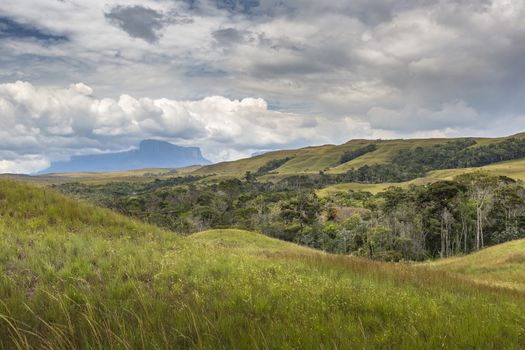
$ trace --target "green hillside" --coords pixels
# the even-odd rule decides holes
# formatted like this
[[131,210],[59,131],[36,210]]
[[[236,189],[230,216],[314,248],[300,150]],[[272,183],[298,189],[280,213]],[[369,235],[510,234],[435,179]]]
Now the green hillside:
[[[218,177],[241,177],[248,171],[253,173],[272,160],[290,158],[287,162],[275,169],[268,175],[261,179],[277,179],[292,175],[311,174],[318,174],[321,170],[328,174],[343,174],[350,170],[359,168],[365,165],[371,166],[391,163],[400,152],[406,150],[415,150],[419,148],[429,149],[439,145],[444,145],[468,139],[474,143],[470,148],[474,150],[513,139],[522,140],[525,134],[517,134],[508,137],[496,138],[450,138],[379,140],[353,140],[341,145],[327,145],[291,150],[270,152],[259,156],[235,161],[214,164],[197,169],[193,174],[202,175],[214,175]],[[342,156],[349,151],[354,151],[368,145],[374,145],[376,149],[349,161],[342,162]]]
[[[269,152],[259,156],[230,162],[219,163],[203,167],[195,171],[196,174],[214,174],[224,176],[242,176],[247,171],[255,172],[262,166],[271,160],[289,157],[293,158],[275,171],[278,175],[311,174],[316,174],[325,169],[330,173],[343,173],[350,169],[364,165],[381,164],[388,162],[395,153],[402,149],[411,149],[420,146],[428,146],[444,143],[454,139],[424,139],[402,140],[353,140],[341,145],[327,145],[315,147],[308,147],[296,150]],[[341,157],[345,151],[354,150],[372,143],[377,145],[377,150],[346,163],[339,164]]]
[[[377,146],[377,150],[366,154],[353,160],[340,165],[335,166],[329,170],[329,173],[343,173],[353,168],[358,168],[365,165],[381,164],[388,163],[396,153],[404,149],[413,149],[417,147],[428,147],[448,142],[455,139],[409,139],[407,140],[390,140],[378,141],[375,143]],[[352,140],[350,142],[346,144],[352,144]]]
[[[157,178],[164,179],[175,176],[184,176],[190,174],[197,176],[206,176],[212,180],[220,178],[243,178],[248,171],[256,175],[262,181],[278,181],[290,176],[303,175],[317,175],[321,172],[333,176],[342,175],[352,170],[356,170],[364,166],[386,165],[396,163],[396,159],[402,151],[416,151],[421,148],[426,150],[456,142],[471,140],[474,144],[466,148],[474,150],[480,149],[489,145],[496,145],[512,139],[521,140],[525,139],[525,134],[517,134],[508,137],[496,138],[462,138],[375,140],[355,139],[341,145],[329,145],[315,146],[292,150],[283,150],[270,152],[254,157],[232,161],[218,163],[202,167],[198,166],[176,169],[143,169],[117,172],[48,174],[37,176],[11,175],[2,175],[2,177],[25,181],[43,185],[77,182],[96,185],[111,182],[145,182],[152,181]],[[515,157],[505,162],[491,161],[481,167],[498,175],[504,175],[518,179],[525,179],[525,157]],[[438,179],[451,178],[456,175],[479,169],[479,167],[461,167],[459,169],[429,168],[426,174],[421,174],[422,180],[416,180],[416,176],[409,177],[411,182],[420,183],[427,183]],[[364,181],[373,184],[369,187],[372,192],[388,187],[391,182],[399,183],[405,181],[401,180],[392,181]],[[345,154],[368,147],[372,145],[375,149],[348,161],[343,160]],[[258,173],[263,168],[267,166],[273,162],[279,162],[278,166],[263,173]],[[339,188],[362,188],[362,186],[347,185]],[[349,181],[336,180],[338,186]],[[400,164],[401,169],[408,167],[404,164]],[[384,187],[375,185],[384,182]]]
[[397,183],[388,182],[384,183],[343,183],[327,186],[317,191],[317,194],[322,197],[328,196],[338,192],[345,192],[350,190],[357,191],[367,191],[375,194],[382,191],[391,186],[406,188],[412,185],[421,185],[431,183],[442,180],[452,180],[457,176],[462,174],[473,173],[482,171],[495,176],[506,176],[518,180],[525,181],[525,159],[518,159],[516,160],[500,162],[480,167],[471,168],[436,170],[429,172],[427,176],[408,181]]
[[525,295],[503,288],[484,286],[447,273],[405,264],[387,264],[355,258],[325,254],[250,232],[237,230],[218,230],[199,233],[186,238],[62,196],[49,190],[0,179],[0,348],[5,349],[160,349],[183,348],[215,349],[326,348],[340,349],[357,348],[455,348],[520,349],[525,345]]
[[200,168],[195,173],[200,175],[209,174],[214,174],[220,176],[230,176],[234,177],[243,176],[246,171],[256,172],[261,167],[270,161],[276,159],[282,159],[288,157],[293,158],[274,171],[280,175],[312,174],[317,174],[322,171],[338,166],[341,158],[345,151],[354,150],[372,143],[377,143],[379,148],[374,154],[374,162],[385,162],[387,158],[382,156],[392,143],[396,143],[397,141],[352,140],[342,145],[326,145],[292,150],[269,152],[259,156],[228,162],[218,163]]
[[471,254],[466,256],[450,258],[436,261],[428,264],[430,266],[463,275],[488,284],[514,288],[525,291],[525,240],[521,239],[505,243],[485,249],[479,252]]

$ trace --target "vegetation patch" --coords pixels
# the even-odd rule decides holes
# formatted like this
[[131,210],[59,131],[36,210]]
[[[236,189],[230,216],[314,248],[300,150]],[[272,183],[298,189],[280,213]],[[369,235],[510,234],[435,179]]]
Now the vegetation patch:
[[507,160],[519,159],[525,157],[525,139],[519,138],[509,138],[499,142],[475,147],[476,141],[472,139],[449,141],[444,144],[438,144],[428,147],[417,147],[413,149],[402,149],[392,157],[390,162],[382,164],[365,165],[358,168],[349,170],[346,174],[333,176],[331,180],[333,183],[348,182],[380,183],[387,182],[402,182],[426,176],[428,172],[433,170],[478,167]]
[[374,151],[377,150],[377,146],[374,144],[369,144],[369,145],[359,148],[358,149],[344,152],[340,159],[339,164],[343,164],[350,161],[355,159],[363,155]]
[[257,176],[261,176],[269,173],[277,169],[293,158],[289,157],[285,157],[287,158],[279,159],[274,159],[269,161],[264,165],[257,170],[254,175]]
[[465,254],[490,246],[525,236],[525,191],[522,184],[509,178],[493,176],[486,173],[472,173],[459,176],[454,180],[438,181],[420,186],[394,187],[373,194],[365,191],[349,191],[330,193],[322,198],[317,197],[317,188],[325,175],[288,177],[275,183],[259,181],[249,173],[244,180],[231,179],[214,182],[208,181],[182,182],[178,185],[154,183],[147,187],[137,185],[123,186],[118,183],[96,186],[70,184],[56,187],[65,193],[93,201],[127,215],[180,233],[187,234],[210,229],[236,228],[257,231],[269,236],[334,253],[350,254],[388,261],[416,260]]

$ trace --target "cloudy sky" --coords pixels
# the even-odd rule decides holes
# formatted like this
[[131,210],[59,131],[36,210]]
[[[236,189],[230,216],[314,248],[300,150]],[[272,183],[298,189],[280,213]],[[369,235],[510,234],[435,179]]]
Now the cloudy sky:
[[205,156],[214,161],[240,158],[257,151],[329,143],[341,143],[353,138],[381,138],[447,136],[497,136],[525,131],[525,2],[521,0],[154,0],[147,1],[55,0],[1,0],[0,5],[0,172],[33,172],[47,167],[50,161],[67,159],[72,155],[97,153],[129,149],[145,138],[163,139],[181,145],[201,146]]

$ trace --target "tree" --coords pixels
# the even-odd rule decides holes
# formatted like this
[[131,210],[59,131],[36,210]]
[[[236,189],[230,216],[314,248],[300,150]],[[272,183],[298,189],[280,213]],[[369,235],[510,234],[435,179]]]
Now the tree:
[[493,197],[497,180],[498,179],[485,173],[480,172],[478,173],[460,175],[458,179],[463,182],[468,184],[469,188],[469,193],[475,204],[476,212],[476,226],[475,249],[478,250],[484,247],[484,231],[483,233],[484,222],[491,206],[493,202]]
[[440,244],[439,255],[442,257],[451,255],[451,241],[452,225],[455,221],[453,214],[454,209],[458,196],[465,191],[465,187],[453,181],[439,181],[428,186],[426,190],[419,194],[419,202],[426,206],[430,214],[440,219],[440,228],[439,232]]
[[451,226],[454,221],[454,217],[450,212],[447,207],[444,207],[442,212],[441,219],[441,249],[440,256],[443,257],[444,255],[447,257],[451,256],[451,251],[450,247],[451,243],[450,240]]

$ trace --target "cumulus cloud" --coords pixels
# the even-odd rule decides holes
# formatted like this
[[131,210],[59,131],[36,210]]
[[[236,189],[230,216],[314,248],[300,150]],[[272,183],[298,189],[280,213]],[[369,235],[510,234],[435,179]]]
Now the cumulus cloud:
[[[2,125],[0,132],[0,149],[4,150],[0,157],[0,171],[24,172],[37,170],[46,166],[50,160],[63,160],[72,155],[98,153],[127,149],[141,140],[150,137],[160,138],[182,145],[201,146],[206,156],[214,160],[221,160],[248,155],[257,150],[325,142],[330,139],[330,127],[338,127],[332,123],[319,127],[320,120],[312,116],[274,111],[269,109],[266,101],[260,98],[245,98],[241,100],[234,100],[219,96],[214,96],[194,101],[181,101],[164,98],[154,99],[145,97],[137,98],[127,95],[122,95],[116,99],[95,97],[93,89],[82,83],[72,84],[67,89],[36,87],[27,82],[18,81],[10,84],[0,84],[0,118]],[[348,134],[358,135],[367,129],[366,125],[354,123],[353,127],[360,128]]]
[[24,155],[22,156],[17,156],[16,159],[0,159],[0,174],[7,173],[17,173],[28,174],[33,173],[48,167],[50,164],[45,157],[38,155]]

